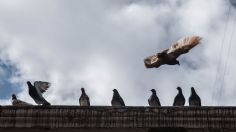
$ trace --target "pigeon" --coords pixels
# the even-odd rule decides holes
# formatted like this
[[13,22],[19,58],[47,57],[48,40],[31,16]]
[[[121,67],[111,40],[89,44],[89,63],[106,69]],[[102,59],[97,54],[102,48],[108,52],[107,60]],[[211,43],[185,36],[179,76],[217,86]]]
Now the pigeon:
[[37,81],[34,82],[34,86],[30,83],[32,82],[27,81],[27,83],[29,90],[29,94],[33,99],[36,103],[40,105],[41,103],[44,106],[52,105],[50,103],[46,101],[42,95],[50,86],[50,83],[49,82]]
[[12,94],[12,105],[15,106],[28,106],[32,105],[32,104],[22,101],[18,99],[17,98],[15,94]]
[[80,106],[90,106],[90,102],[89,98],[85,92],[84,88],[81,88],[82,93],[79,99]]
[[184,106],[185,102],[185,99],[182,93],[182,91],[180,87],[177,87],[178,93],[175,98],[174,101],[173,106]]
[[194,88],[192,86],[191,88],[191,94],[189,98],[189,106],[201,106],[201,100],[199,96],[197,94]]
[[156,68],[160,67],[160,66],[165,64],[170,65],[180,65],[179,61],[176,59],[181,55],[189,52],[190,48],[191,49],[200,43],[201,37],[197,36],[190,36],[181,39],[174,43],[172,45],[170,48],[163,51],[154,55],[148,57],[144,59],[144,63],[147,69],[148,68]]
[[125,104],[123,100],[119,94],[119,92],[115,89],[112,91],[114,92],[113,97],[111,102],[112,106],[125,106]]
[[156,90],[154,89],[150,90],[152,91],[152,95],[150,96],[148,100],[149,106],[155,106],[153,107],[157,106],[161,106],[159,99],[156,94]]

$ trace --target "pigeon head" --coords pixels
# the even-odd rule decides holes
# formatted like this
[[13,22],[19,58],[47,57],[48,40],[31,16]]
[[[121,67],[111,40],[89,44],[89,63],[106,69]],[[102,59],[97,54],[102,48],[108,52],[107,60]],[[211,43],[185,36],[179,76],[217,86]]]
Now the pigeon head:
[[191,91],[192,93],[196,93],[194,87],[191,87]]
[[179,91],[181,91],[183,90],[179,87],[177,87],[178,92]]
[[118,93],[117,89],[113,89],[114,94],[115,93]]
[[12,94],[12,99],[17,99],[15,94]]
[[81,88],[82,93],[86,93],[85,92],[84,88]]
[[150,91],[155,94],[156,92],[156,90],[155,89],[151,89]]

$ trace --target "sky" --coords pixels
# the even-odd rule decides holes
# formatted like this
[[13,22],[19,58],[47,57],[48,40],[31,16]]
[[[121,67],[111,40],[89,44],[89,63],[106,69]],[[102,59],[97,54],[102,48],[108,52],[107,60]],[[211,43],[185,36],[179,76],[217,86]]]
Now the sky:
[[[236,35],[235,31],[236,23],[236,0],[218,0],[101,0],[97,1],[91,0],[49,0],[10,0],[0,0],[0,105],[11,105],[11,96],[14,92],[19,99],[35,104],[35,103],[28,94],[27,81],[33,82],[38,80],[51,82],[51,87],[43,96],[53,105],[79,105],[79,98],[81,94],[80,88],[84,87],[87,94],[90,98],[91,105],[102,106],[110,105],[111,99],[113,94],[112,90],[116,88],[119,92],[127,106],[148,106],[147,100],[151,94],[151,89],[156,89],[160,101],[163,106],[171,106],[177,93],[176,87],[180,86],[186,99],[186,107],[188,104],[188,99],[190,95],[190,88],[193,86],[201,98],[203,106],[216,106],[221,105],[225,106],[236,105],[236,83],[234,78],[236,77],[236,61],[235,63],[236,52],[233,52],[236,47]],[[201,44],[192,49],[189,53],[179,57],[180,65],[172,66],[164,65],[159,68],[146,69],[143,62],[144,58],[168,48],[174,42],[183,37],[193,35],[197,35],[202,37]]]

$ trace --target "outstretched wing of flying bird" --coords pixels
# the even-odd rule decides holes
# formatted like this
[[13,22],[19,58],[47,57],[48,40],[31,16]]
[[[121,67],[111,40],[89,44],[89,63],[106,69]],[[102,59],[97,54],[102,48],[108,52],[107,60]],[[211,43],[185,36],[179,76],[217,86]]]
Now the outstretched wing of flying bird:
[[160,53],[158,53],[154,55],[148,57],[144,59],[144,61],[146,68],[151,68],[156,67],[157,68],[163,64],[164,64],[163,58],[167,53],[168,49],[165,50]]
[[160,58],[159,59],[157,54],[155,55],[154,55],[147,57],[144,61],[146,67],[149,68],[156,67],[154,66],[158,67],[162,64]]
[[200,43],[201,37],[197,36],[190,36],[181,39],[174,43],[172,45],[170,48],[165,50],[160,53],[158,53],[154,55],[148,57],[144,59],[144,61],[146,68],[151,68],[155,67],[157,68],[162,65],[169,61],[174,60],[182,54],[184,54],[188,52],[191,49]]
[[181,54],[185,54],[186,53],[191,49],[200,43],[201,37],[197,36],[191,36],[183,38],[172,44],[172,45],[167,52],[168,56],[172,58],[176,58],[180,56]]
[[39,81],[35,81],[34,84],[35,88],[42,93],[44,93],[47,89],[48,91],[48,89],[51,85],[51,83],[47,82]]

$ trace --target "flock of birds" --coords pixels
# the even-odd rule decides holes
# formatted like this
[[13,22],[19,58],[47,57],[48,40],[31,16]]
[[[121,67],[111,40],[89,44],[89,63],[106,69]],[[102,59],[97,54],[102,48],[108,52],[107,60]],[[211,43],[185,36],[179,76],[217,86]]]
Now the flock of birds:
[[[189,98],[189,106],[201,106],[201,100],[200,98],[193,87],[191,89],[191,94]],[[156,91],[155,89],[151,89],[152,95],[149,97],[148,102],[149,106],[154,107],[162,106],[161,105],[160,101],[156,93]],[[114,92],[113,97],[111,102],[112,106],[125,106],[125,104],[122,98],[119,93],[115,88],[113,91]],[[185,104],[185,97],[183,96],[182,89],[179,87],[177,87],[178,93],[175,98],[173,104],[173,106],[184,106]],[[80,104],[81,106],[81,102],[80,100]],[[87,96],[86,93],[85,96]],[[82,95],[81,96],[82,98]]]
[[[201,37],[197,36],[190,36],[181,39],[171,45],[171,47],[161,52],[154,55],[148,57],[144,59],[144,63],[147,69],[148,68],[157,68],[164,64],[171,65],[180,65],[179,61],[176,59],[181,55],[189,52],[190,48],[191,49],[200,43]],[[38,81],[34,82],[34,86],[28,80],[27,84],[29,88],[29,94],[36,103],[40,105],[50,105],[50,104],[47,100],[46,101],[42,95],[50,86],[49,82]],[[193,87],[191,89],[191,95],[189,98],[189,105],[192,106],[201,106],[201,100],[200,98],[195,91]],[[125,106],[125,104],[122,98],[119,93],[115,88],[113,91],[114,92],[113,97],[111,101],[112,106]],[[185,99],[182,93],[181,87],[177,87],[178,93],[174,100],[173,106],[184,106],[185,102]],[[149,105],[152,106],[161,106],[161,104],[158,97],[157,97],[155,89],[152,89],[152,94],[148,100]],[[82,94],[79,100],[81,106],[90,106],[90,103],[89,98],[85,92],[84,88],[81,88]],[[26,102],[17,99],[15,95],[13,93],[12,98],[12,105],[16,106],[29,105],[33,105]]]
[[[29,93],[29,94],[35,102],[36,103],[39,105],[41,105],[45,106],[52,105],[41,95],[50,87],[50,83],[48,82],[38,81],[34,82],[34,87],[29,81],[27,82]],[[125,106],[124,100],[122,98],[119,93],[117,89],[114,89],[113,92],[113,96],[111,101],[111,105],[114,106]],[[193,87],[191,89],[191,94],[189,98],[189,106],[201,106],[201,100],[200,98]],[[159,99],[156,93],[156,91],[157,90],[153,89],[151,90],[152,94],[149,98],[148,101],[149,106],[154,107],[162,106]],[[173,104],[173,106],[184,106],[185,104],[185,97],[183,96],[182,89],[179,87],[177,87],[178,93],[175,98]],[[89,97],[86,93],[84,88],[80,88],[82,93],[79,99],[80,106],[90,106],[90,101]],[[26,102],[18,99],[17,98],[15,94],[13,94],[12,97],[12,105],[15,106],[28,106],[33,104],[31,104]]]

